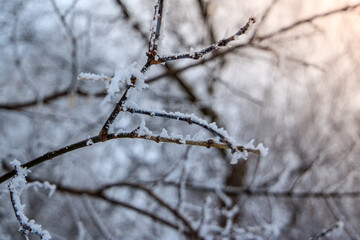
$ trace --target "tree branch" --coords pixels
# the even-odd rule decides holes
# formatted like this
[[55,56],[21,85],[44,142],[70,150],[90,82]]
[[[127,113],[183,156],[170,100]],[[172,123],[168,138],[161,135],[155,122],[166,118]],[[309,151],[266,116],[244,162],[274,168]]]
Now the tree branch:
[[274,32],[263,36],[256,37],[255,39],[261,42],[267,39],[271,38],[275,36],[293,29],[301,25],[306,23],[310,23],[315,20],[321,18],[325,17],[355,9],[359,7],[360,7],[360,3],[357,4],[348,6],[347,6],[337,9],[327,12],[319,14],[317,14],[308,18],[303,19],[293,23]]
[[[360,191],[329,192],[315,191],[310,191],[296,192],[292,190],[288,191],[273,191],[265,189],[250,189],[245,187],[241,187],[223,186],[222,187],[201,185],[190,183],[186,183],[186,187],[188,190],[204,192],[212,192],[216,193],[219,189],[223,192],[229,194],[240,194],[245,195],[249,197],[259,197],[288,198],[293,198],[306,199],[310,198],[319,199],[330,199],[334,198],[338,199],[343,198],[360,198]],[[178,182],[168,181],[147,181],[143,184],[153,184],[160,183],[164,185],[171,186],[178,188],[179,184]]]
[[[203,141],[186,140],[178,138],[169,138],[157,136],[144,135],[140,135],[134,131],[130,132],[126,133],[114,134],[108,134],[105,141],[116,139],[128,138],[137,139],[143,139],[153,141],[158,143],[162,142],[167,143],[173,143],[177,144],[198,146],[210,148],[230,149],[229,148],[228,144],[218,143],[211,139]],[[21,165],[21,167],[29,169],[44,162],[72,151],[82,148],[90,146],[97,143],[102,142],[101,137],[98,135],[67,146],[54,151],[47,152],[47,153],[26,163]],[[17,172],[14,170],[4,174],[0,178],[0,184],[4,182],[14,176]],[[249,149],[242,146],[235,146],[239,149],[243,149],[248,152],[251,152],[256,154],[260,154],[260,151],[256,149]]]
[[212,45],[199,51],[196,51],[192,53],[174,55],[172,56],[161,57],[156,64],[161,64],[159,63],[167,62],[180,59],[185,59],[185,58],[197,60],[201,58],[205,55],[214,51],[218,50],[219,48],[227,46],[229,43],[235,40],[240,36],[247,32],[247,31],[251,25],[255,23],[255,18],[250,18],[246,24],[237,32],[233,35],[227,38],[223,39]]
[[[36,100],[38,99],[27,101],[28,102],[12,103],[5,104],[7,103],[0,104],[0,109],[13,110],[19,110],[19,109],[28,107],[35,106],[38,104],[47,104],[51,102],[52,101],[59,99],[63,97],[66,97],[72,94],[71,90],[67,89],[66,90],[60,91],[47,96],[42,99]],[[94,94],[90,94],[79,89],[77,89],[76,92],[77,95],[85,97],[95,96],[96,97],[105,97],[107,93],[101,92],[99,92]]]
[[121,110],[126,111],[128,111],[127,112],[140,114],[165,118],[177,120],[186,122],[189,124],[194,124],[199,126],[218,136],[232,151],[232,153],[236,152],[238,149],[240,152],[244,152],[245,148],[236,149],[230,141],[224,134],[226,134],[225,130],[220,130],[216,125],[215,123],[211,124],[209,124],[204,120],[199,118],[192,114],[193,115],[178,113],[168,113],[164,111],[163,112],[159,112],[140,109],[130,108],[126,107]]
[[153,22],[157,21],[156,22],[156,27],[152,27],[149,42],[149,48],[147,53],[146,54],[148,58],[146,63],[141,70],[142,73],[145,73],[150,66],[154,64],[158,64],[158,56],[157,52],[158,48],[158,41],[160,36],[161,24],[163,16],[162,17],[163,9],[163,4],[164,0],[158,0],[158,2],[154,7],[154,13]]
[[120,112],[122,110],[123,106],[128,98],[128,95],[130,88],[134,87],[136,80],[136,79],[133,75],[131,78],[131,85],[128,85],[126,89],[116,106],[113,111],[108,118],[102,128],[99,134],[100,137],[102,142],[106,141],[107,139],[108,131],[111,125],[114,121]]

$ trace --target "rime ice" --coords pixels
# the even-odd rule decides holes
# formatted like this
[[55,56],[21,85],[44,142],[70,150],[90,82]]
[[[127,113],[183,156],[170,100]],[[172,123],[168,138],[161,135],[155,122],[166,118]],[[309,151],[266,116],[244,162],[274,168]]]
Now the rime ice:
[[36,224],[34,220],[29,220],[27,216],[25,215],[24,210],[25,206],[21,204],[20,196],[23,191],[26,187],[27,182],[25,177],[27,176],[28,170],[24,168],[22,168],[20,162],[16,160],[12,160],[11,165],[16,169],[17,175],[12,178],[9,183],[8,188],[10,192],[11,199],[15,213],[17,219],[20,225],[19,231],[22,231],[26,236],[30,233],[34,234],[38,236],[42,239],[47,240],[51,239],[51,236],[48,231],[44,230],[40,224]]

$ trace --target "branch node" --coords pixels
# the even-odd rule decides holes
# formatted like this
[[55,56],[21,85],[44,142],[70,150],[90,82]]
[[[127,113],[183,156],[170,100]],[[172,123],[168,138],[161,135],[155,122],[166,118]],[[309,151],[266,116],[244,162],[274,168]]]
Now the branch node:
[[137,78],[133,75],[131,75],[130,80],[130,81],[132,85],[131,87],[134,87],[136,83]]
[[237,149],[238,150],[241,152],[244,152],[245,150],[246,149],[242,146],[238,146]]
[[187,120],[187,123],[190,125],[193,123],[191,118],[190,116]]
[[140,126],[137,127],[137,128],[133,130],[130,134],[130,138],[135,138],[137,135],[137,133],[140,128]]
[[210,139],[207,141],[207,146],[205,147],[210,148],[212,148],[210,147],[214,144],[214,140]]
[[102,129],[99,134],[100,138],[101,141],[104,142],[108,140],[107,133],[108,135],[108,130],[106,129]]

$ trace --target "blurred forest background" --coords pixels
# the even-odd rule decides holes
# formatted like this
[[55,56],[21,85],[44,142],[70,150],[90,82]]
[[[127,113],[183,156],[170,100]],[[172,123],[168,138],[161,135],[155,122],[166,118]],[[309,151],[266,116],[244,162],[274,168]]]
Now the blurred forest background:
[[[360,2],[348,0],[256,0],[250,1],[228,0],[165,0],[159,48],[160,55],[197,51],[235,33],[253,16],[258,20],[247,33],[226,47],[205,56],[199,60],[185,59],[151,67],[145,74],[149,86],[135,100],[142,108],[193,113],[224,128],[241,145],[254,139],[270,149],[267,158],[249,152],[249,157],[235,165],[230,165],[231,151],[154,142],[138,139],[118,139],[70,152],[32,168],[27,181],[47,181],[58,186],[55,194],[49,199],[47,189],[28,189],[21,196],[27,216],[40,224],[56,239],[334,239],[360,239],[360,207],[360,164],[359,160],[360,86]],[[125,68],[136,62],[139,69],[145,64],[155,1],[133,0],[114,0],[98,1],[72,0],[42,1],[0,0],[0,143],[1,175],[11,170],[10,162],[15,159],[24,163],[51,151],[98,134],[121,95],[117,95],[109,102],[105,102],[105,83],[76,80],[81,71],[112,76],[118,68]],[[176,121],[121,112],[115,122],[111,132],[121,129],[132,131],[145,118],[148,129],[159,134],[164,127],[169,133],[207,138],[212,136],[199,127]],[[23,239],[10,201],[7,184],[2,182],[0,192],[0,239]]]

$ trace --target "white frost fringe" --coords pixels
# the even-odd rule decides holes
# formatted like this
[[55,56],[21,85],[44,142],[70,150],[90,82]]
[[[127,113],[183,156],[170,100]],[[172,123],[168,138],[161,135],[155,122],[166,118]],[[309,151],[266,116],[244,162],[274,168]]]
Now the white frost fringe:
[[[25,206],[21,204],[20,196],[23,190],[27,188],[26,184],[27,182],[25,177],[26,177],[29,171],[25,168],[22,168],[20,162],[16,160],[12,160],[11,164],[15,169],[17,173],[11,180],[9,183],[8,188],[10,192],[12,202],[16,217],[20,225],[19,231],[22,231],[27,239],[28,239],[27,235],[30,233],[34,234],[38,236],[43,240],[48,240],[52,238],[48,231],[44,230],[40,224],[36,224],[34,220],[29,220],[27,216],[24,214],[24,210]],[[44,184],[37,182],[35,184],[31,184],[30,186],[50,188],[52,193],[54,190],[54,186],[48,183]]]

